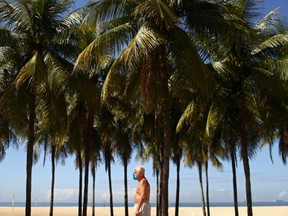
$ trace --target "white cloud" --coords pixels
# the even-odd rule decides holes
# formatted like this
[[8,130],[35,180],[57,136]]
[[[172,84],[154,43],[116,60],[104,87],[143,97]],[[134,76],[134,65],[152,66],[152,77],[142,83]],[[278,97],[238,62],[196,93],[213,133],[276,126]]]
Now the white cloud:
[[226,192],[226,189],[222,188],[220,188],[215,191],[219,192]]
[[[54,202],[59,203],[73,202],[77,202],[78,196],[78,189],[70,188],[55,188],[54,191]],[[50,198],[51,194],[50,190],[46,191],[40,191],[33,196],[35,201],[40,202],[50,202]]]
[[277,199],[281,199],[284,200],[288,199],[288,192],[284,191],[280,192],[277,196]]
[[69,188],[59,189],[56,188],[54,192],[55,200],[55,202],[64,202],[68,201],[75,200],[75,197],[78,197],[78,190]]

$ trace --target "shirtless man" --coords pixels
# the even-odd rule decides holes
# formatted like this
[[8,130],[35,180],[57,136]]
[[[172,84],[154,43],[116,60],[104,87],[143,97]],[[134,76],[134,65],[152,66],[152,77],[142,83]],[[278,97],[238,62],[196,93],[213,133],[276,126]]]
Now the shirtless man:
[[145,168],[142,166],[136,166],[134,169],[133,178],[134,180],[138,180],[139,182],[136,190],[136,194],[134,200],[134,204],[135,216],[150,216],[151,207],[149,202],[150,198],[150,185],[148,181],[145,177]]

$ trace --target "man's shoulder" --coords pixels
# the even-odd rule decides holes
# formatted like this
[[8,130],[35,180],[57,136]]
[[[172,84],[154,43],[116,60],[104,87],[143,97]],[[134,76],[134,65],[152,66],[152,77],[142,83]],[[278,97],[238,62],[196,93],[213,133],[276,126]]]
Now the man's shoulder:
[[147,185],[149,185],[149,182],[148,181],[145,177],[141,179],[140,184]]

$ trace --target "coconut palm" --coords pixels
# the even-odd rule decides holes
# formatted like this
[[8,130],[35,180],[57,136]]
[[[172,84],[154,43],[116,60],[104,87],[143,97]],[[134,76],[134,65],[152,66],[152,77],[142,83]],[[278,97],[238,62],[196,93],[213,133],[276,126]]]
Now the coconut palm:
[[[32,178],[33,150],[36,139],[35,134],[35,125],[37,121],[37,107],[40,96],[48,88],[51,80],[49,78],[52,70],[65,63],[63,52],[59,47],[64,47],[62,38],[64,30],[78,23],[77,14],[67,16],[67,11],[69,11],[72,1],[52,1],[38,0],[32,1],[15,1],[12,3],[5,1],[1,1],[0,6],[1,22],[8,27],[4,37],[7,43],[10,41],[10,43],[5,45],[10,48],[16,48],[15,51],[20,51],[14,54],[17,58],[13,59],[17,64],[13,71],[17,71],[17,76],[15,80],[16,86],[20,97],[18,101],[22,103],[21,108],[26,109],[23,113],[27,113],[26,121],[27,129],[27,163],[26,202],[26,206],[25,215],[31,215],[31,190]],[[55,85],[50,85],[51,88]]]
[[95,199],[95,195],[96,183],[95,184],[96,178],[96,169],[98,165],[101,161],[100,153],[101,149],[100,150],[101,144],[101,140],[98,133],[96,129],[94,127],[93,134],[93,140],[92,142],[93,144],[90,149],[91,153],[90,158],[91,169],[92,181],[92,216],[95,216],[95,203],[96,203]]
[[125,191],[124,195],[125,209],[125,216],[129,216],[128,205],[128,187],[127,172],[127,168],[132,156],[132,148],[130,138],[130,132],[129,134],[130,129],[126,126],[123,124],[125,124],[124,120],[120,119],[116,122],[115,141],[117,154],[120,158],[121,163],[123,164],[124,170],[124,185]]
[[84,109],[82,105],[76,97],[73,101],[71,98],[71,101],[68,114],[68,138],[67,145],[69,148],[69,152],[76,155],[75,164],[76,166],[79,170],[79,180],[78,205],[78,216],[82,216],[82,204],[83,172],[83,149],[82,130],[84,122],[84,113],[85,115]]
[[14,130],[12,124],[10,117],[12,114],[9,107],[13,106],[14,105],[10,103],[13,101],[15,102],[15,93],[13,83],[13,79],[9,73],[7,69],[1,69],[0,90],[0,99],[1,103],[0,114],[0,162],[5,159],[6,151],[9,147],[11,143],[16,144],[15,146],[18,147],[17,143],[15,127]]
[[235,154],[238,148],[239,148],[245,172],[246,184],[246,198],[248,215],[252,216],[252,200],[250,176],[249,159],[255,154],[259,144],[260,133],[261,111],[257,102],[259,96],[256,92],[267,90],[266,82],[270,79],[265,73],[271,73],[271,62],[267,64],[267,57],[273,53],[268,54],[267,49],[264,51],[260,49],[265,44],[269,44],[270,48],[275,46],[275,40],[270,42],[263,38],[263,34],[267,35],[266,33],[271,22],[275,29],[275,20],[271,19],[276,12],[273,11],[257,24],[252,27],[252,21],[255,17],[254,9],[255,9],[255,2],[249,1],[239,1],[233,13],[245,20],[250,26],[251,35],[241,32],[235,32],[235,38],[239,38],[237,45],[234,43],[230,45],[230,48],[224,45],[226,54],[222,55],[223,62],[214,62],[213,65],[217,72],[216,79],[219,84],[214,107],[218,107],[219,111],[213,118],[219,123],[221,130],[223,141],[227,144],[232,162],[235,210],[235,215],[238,215],[237,204],[235,160]]
[[[135,84],[142,83],[146,88],[145,94],[140,93],[143,103],[147,108],[148,100],[153,98],[153,92],[147,90],[157,78],[160,82],[154,82],[154,85],[158,85],[161,93],[157,96],[162,99],[160,104],[163,124],[164,128],[163,133],[165,148],[162,145],[163,152],[161,157],[163,166],[160,173],[161,179],[163,186],[161,191],[163,215],[168,215],[168,189],[169,167],[171,134],[169,118],[169,97],[168,80],[171,74],[168,73],[167,57],[169,52],[174,57],[176,68],[179,73],[186,72],[186,76],[193,77],[193,83],[203,89],[210,90],[211,85],[206,83],[209,79],[193,43],[183,29],[177,26],[178,18],[171,6],[161,1],[152,1],[140,3],[130,2],[114,2],[100,1],[91,6],[91,12],[96,18],[95,22],[102,24],[103,34],[94,41],[86,48],[78,59],[78,63],[86,64],[91,58],[92,50],[98,50],[99,54],[94,57],[101,56],[101,51],[106,51],[109,46],[114,46],[115,42],[120,42],[116,47],[118,56],[109,73],[105,82],[103,94],[104,99],[118,90],[114,83],[122,76],[129,76],[129,81],[126,89],[131,90],[131,87],[137,87]],[[183,18],[187,15],[181,5],[175,5],[183,11]],[[138,90],[132,92],[143,92],[144,88],[139,88],[139,84]],[[192,61],[193,61],[193,67],[184,62]],[[140,80],[140,77],[142,81],[135,82],[135,80]],[[151,73],[156,70],[159,73]],[[101,49],[104,45],[106,49]],[[208,2],[205,6],[209,5]],[[129,62],[129,65],[125,64]]]

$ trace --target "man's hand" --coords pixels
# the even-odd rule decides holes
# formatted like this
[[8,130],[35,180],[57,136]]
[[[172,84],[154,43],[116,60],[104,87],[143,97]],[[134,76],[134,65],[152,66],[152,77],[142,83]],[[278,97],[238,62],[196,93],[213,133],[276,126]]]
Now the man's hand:
[[141,216],[138,208],[135,213],[135,216]]

